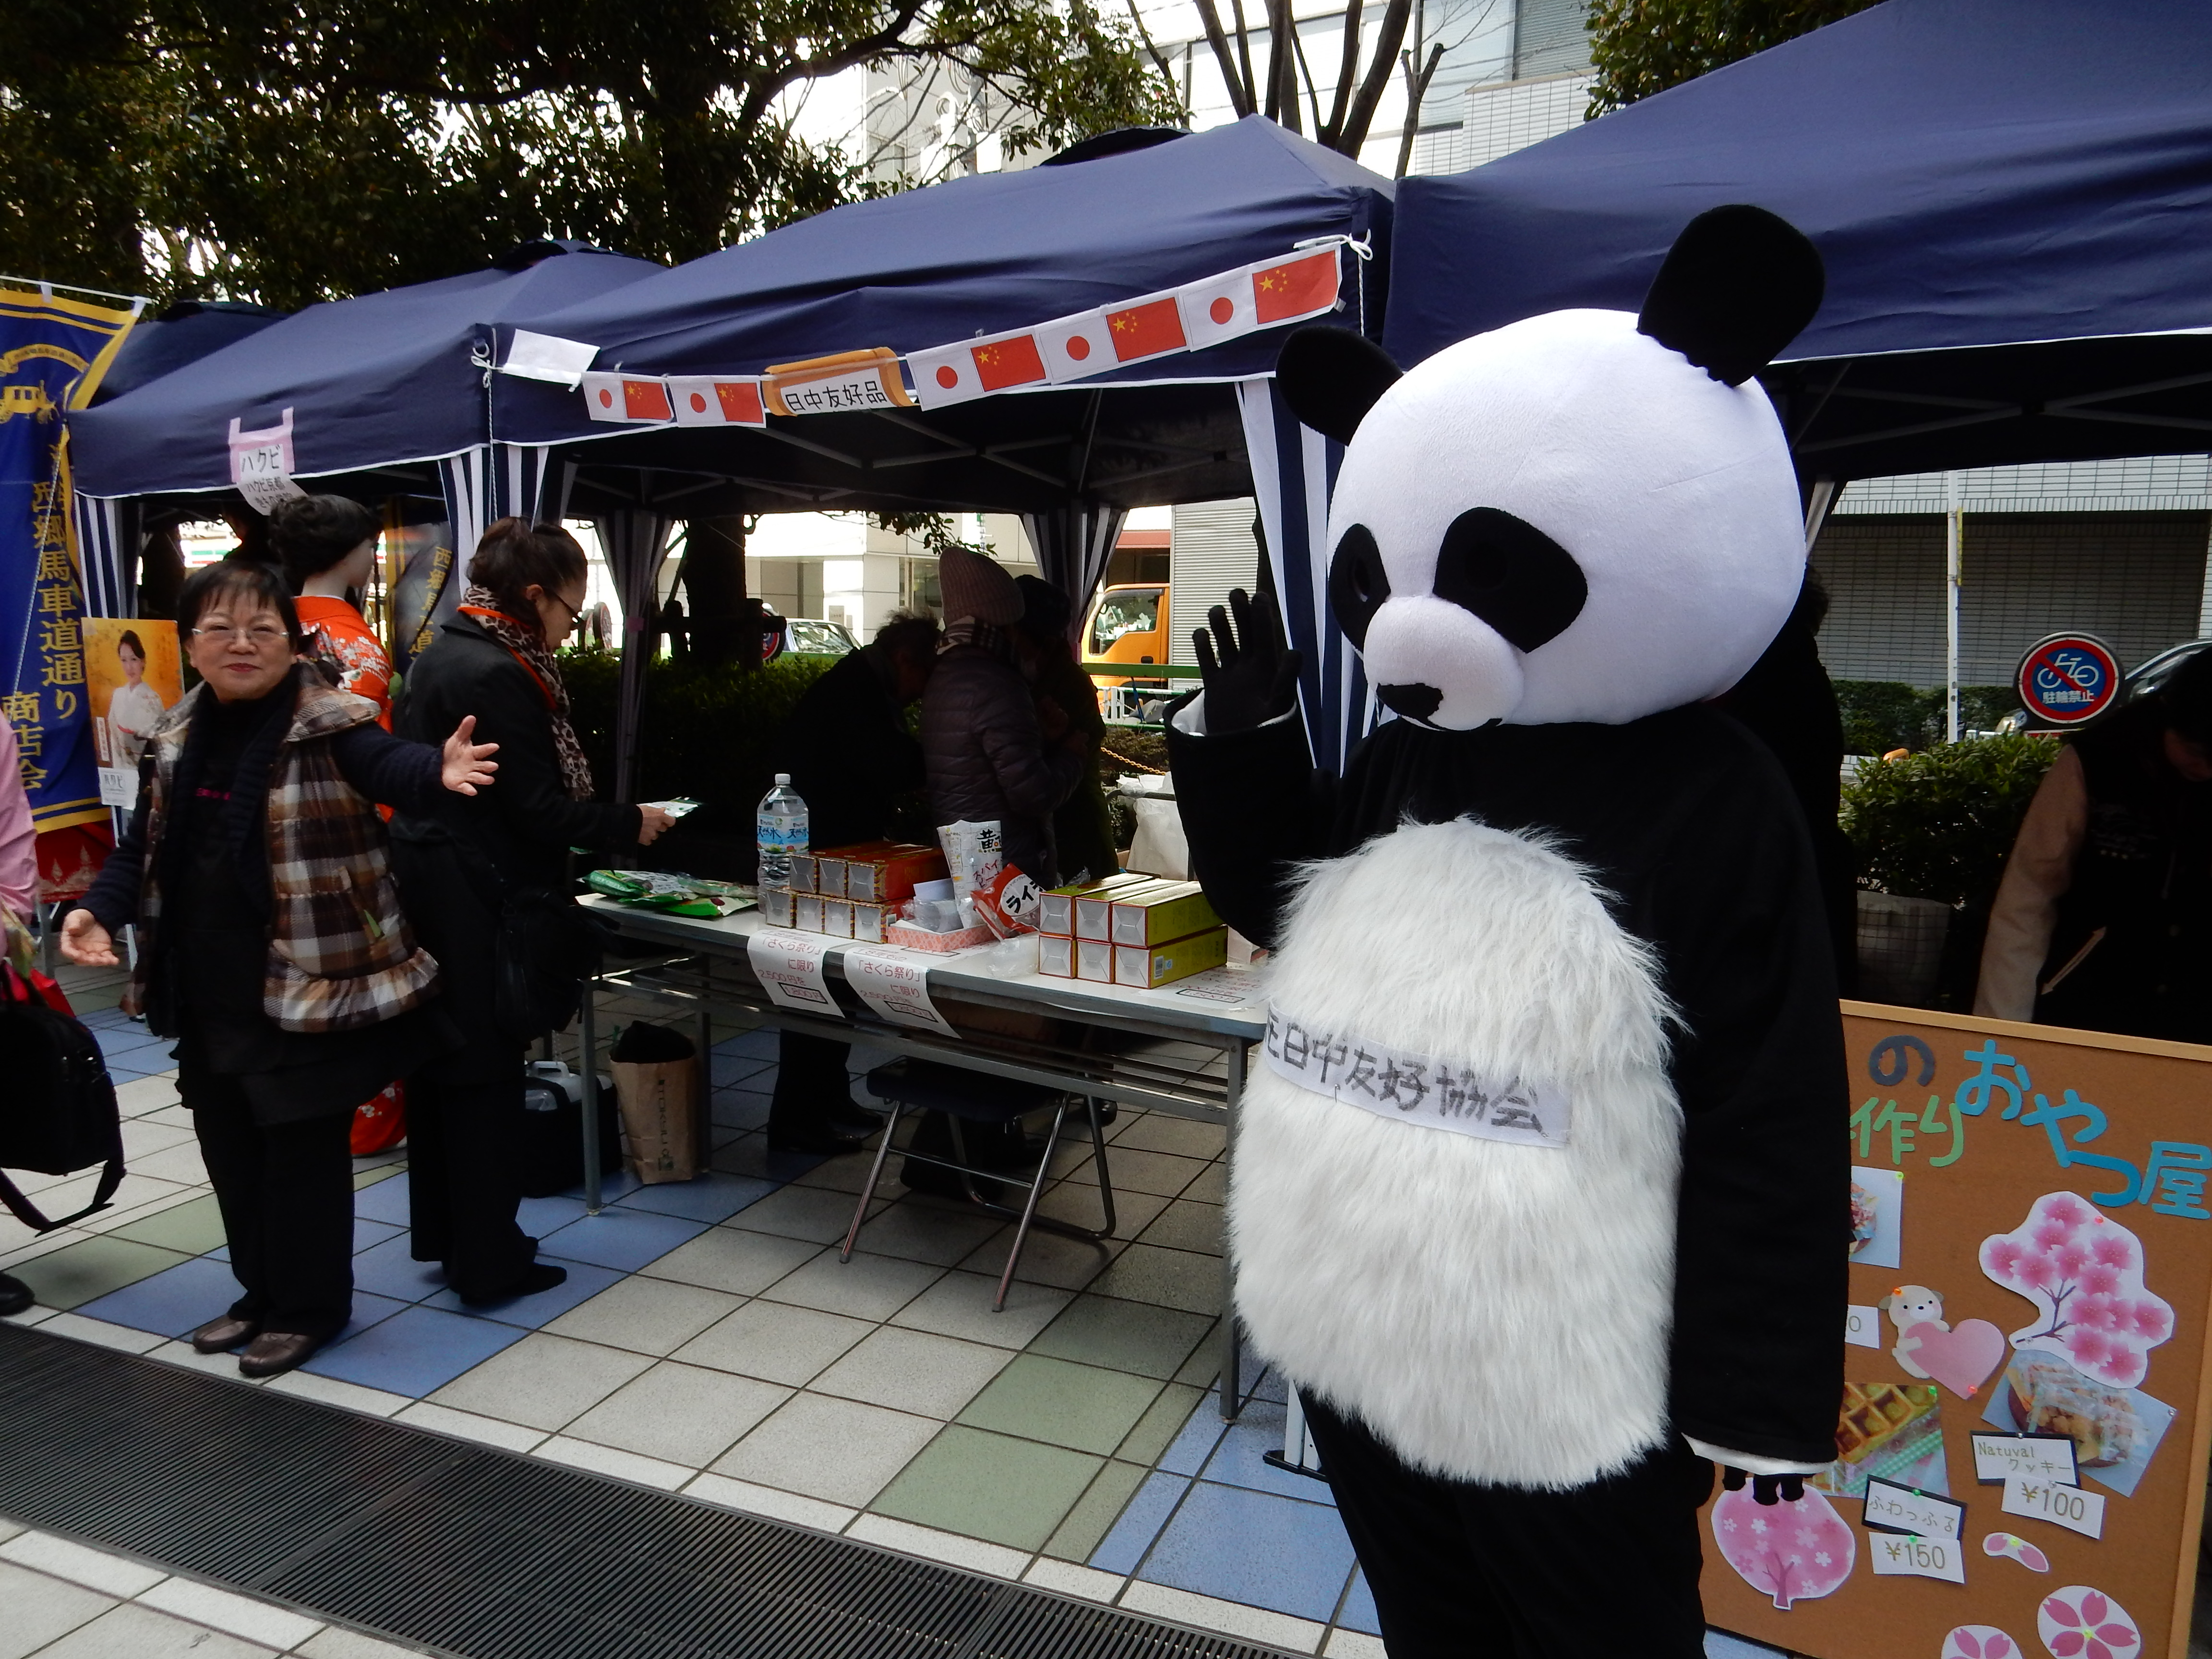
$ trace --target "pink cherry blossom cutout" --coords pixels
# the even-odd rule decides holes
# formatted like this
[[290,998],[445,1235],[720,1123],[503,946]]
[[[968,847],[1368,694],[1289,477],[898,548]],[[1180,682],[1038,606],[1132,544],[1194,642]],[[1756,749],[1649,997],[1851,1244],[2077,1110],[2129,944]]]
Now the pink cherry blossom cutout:
[[2173,1329],[2172,1309],[2143,1285],[2144,1252],[2134,1233],[2069,1192],[2038,1198],[2021,1228],[1985,1239],[1979,1252],[1982,1267],[1990,1280],[2022,1296],[2036,1308],[2036,1318],[2008,1336],[2013,1349],[2035,1348],[2064,1354],[2086,1375],[2116,1386],[2130,1389],[2144,1380],[2149,1350],[2168,1340]]
[[2039,1609],[2039,1635],[2054,1659],[2137,1659],[2141,1650],[2140,1630],[2124,1607],[2092,1587],[2077,1585],[2063,1588],[2045,1598]]
[[1999,1628],[1984,1625],[1957,1626],[1947,1635],[1939,1659],[2022,1659],[2021,1650],[2012,1637]]
[[1751,1587],[1772,1598],[1776,1607],[1787,1611],[1795,1601],[1816,1599],[1831,1594],[1848,1579],[1856,1563],[1856,1541],[1852,1531],[1819,1491],[1808,1487],[1796,1502],[1760,1506],[1749,1486],[1723,1493],[1712,1508],[1711,1521],[1714,1538],[1726,1560]]

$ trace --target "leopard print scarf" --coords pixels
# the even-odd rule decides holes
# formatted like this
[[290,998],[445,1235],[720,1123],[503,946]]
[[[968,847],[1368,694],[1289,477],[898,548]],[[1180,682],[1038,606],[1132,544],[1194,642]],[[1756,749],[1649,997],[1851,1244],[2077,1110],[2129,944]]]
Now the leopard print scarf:
[[591,769],[569,718],[570,702],[555,659],[540,630],[525,626],[498,608],[497,596],[481,586],[471,585],[465,591],[460,612],[474,620],[489,635],[511,653],[536,681],[550,710],[551,732],[567,791],[573,799],[590,799],[595,791]]

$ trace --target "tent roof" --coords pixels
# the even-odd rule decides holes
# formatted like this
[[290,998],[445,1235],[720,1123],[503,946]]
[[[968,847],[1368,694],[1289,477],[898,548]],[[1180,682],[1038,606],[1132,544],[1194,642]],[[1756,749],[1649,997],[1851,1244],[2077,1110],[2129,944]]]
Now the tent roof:
[[[2201,447],[2145,421],[2194,419],[2170,394],[2123,395],[2122,365],[2030,347],[2030,343],[2169,333],[2212,325],[2212,10],[2196,0],[2132,0],[2125,6],[2084,6],[2076,0],[1893,0],[1463,174],[1406,180],[1394,242],[1387,345],[1408,364],[1459,338],[1547,310],[1582,306],[1634,309],[1681,225],[1707,206],[1746,200],[1779,212],[1811,234],[1828,264],[1827,301],[1789,353],[1791,361],[1857,359],[1849,374],[1778,373],[1769,384],[1798,397],[1798,426],[1818,416],[1842,474]],[[2112,394],[2097,419],[2061,418],[2021,404],[2102,390]],[[2172,342],[2159,361],[2199,373],[2191,342]],[[1905,398],[1961,399],[1950,410],[1923,403],[1912,419]],[[2114,345],[2131,374],[2144,353]],[[1885,363],[1876,355],[1944,354]]]
[[285,313],[257,305],[227,301],[181,301],[137,324],[118,350],[91,399],[91,407],[108,403],[172,371],[280,321]]
[[[1290,250],[1307,237],[1387,235],[1392,182],[1258,117],[1226,126],[1064,165],[980,175],[833,210],[566,310],[514,319],[529,329],[599,345],[595,367],[661,373],[756,373],[770,364],[884,345],[902,353],[1042,322],[1189,282]],[[580,394],[500,375],[493,397],[496,435],[514,443],[609,437],[624,429],[589,422]],[[1081,390],[1127,383],[1217,380],[1267,372],[1280,343],[1278,331],[1265,331],[1208,351],[1178,355],[1083,383]],[[1374,308],[1382,289],[1379,265],[1366,273],[1367,305]]]
[[99,497],[226,489],[232,484],[227,433],[234,417],[246,431],[274,426],[292,409],[295,477],[327,476],[459,451],[484,441],[483,368],[471,357],[493,325],[511,316],[566,306],[663,270],[657,264],[574,244],[532,244],[521,252],[538,257],[519,270],[498,264],[477,272],[309,307],[69,419],[76,487]]

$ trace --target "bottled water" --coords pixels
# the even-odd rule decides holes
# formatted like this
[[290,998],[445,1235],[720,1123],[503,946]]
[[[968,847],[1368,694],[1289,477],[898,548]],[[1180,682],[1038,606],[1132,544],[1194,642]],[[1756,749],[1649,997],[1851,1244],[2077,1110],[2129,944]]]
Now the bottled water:
[[775,787],[762,799],[757,811],[757,884],[763,888],[790,888],[792,854],[805,853],[809,847],[809,811],[804,800],[791,787],[790,775],[780,772],[775,775]]

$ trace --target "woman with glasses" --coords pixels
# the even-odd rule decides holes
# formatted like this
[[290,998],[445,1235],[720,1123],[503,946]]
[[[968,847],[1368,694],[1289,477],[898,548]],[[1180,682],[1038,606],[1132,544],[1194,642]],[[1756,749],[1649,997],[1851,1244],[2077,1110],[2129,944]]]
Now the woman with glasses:
[[178,1080],[222,1216],[240,1298],[192,1334],[193,1346],[210,1355],[247,1343],[240,1370],[251,1377],[295,1369],[349,1320],[354,1201],[348,1136],[355,1104],[459,1040],[439,996],[439,964],[417,943],[400,908],[377,802],[414,810],[490,785],[496,765],[463,719],[440,745],[401,742],[379,728],[374,704],[332,688],[298,659],[303,635],[283,579],[268,568],[231,560],[195,573],[178,595],[179,628],[202,680],[150,730],[137,804],[127,830],[83,902],[63,921],[63,952],[83,966],[116,966],[115,934],[134,922],[139,933],[133,979],[152,1032],[177,1039]]
[[449,1006],[465,1035],[465,1047],[430,1060],[409,1078],[411,1249],[416,1260],[442,1262],[450,1288],[475,1305],[549,1290],[566,1279],[565,1269],[536,1261],[537,1242],[517,1225],[526,1032],[501,1030],[496,992],[502,912],[524,895],[569,895],[568,850],[649,845],[672,820],[658,808],[594,802],[591,770],[576,738],[554,652],[566,641],[584,605],[587,563],[580,545],[561,526],[507,517],[488,527],[471,560],[464,605],[404,676],[395,729],[405,738],[451,724],[459,710],[477,718],[478,735],[501,746],[501,788],[475,799],[443,799],[394,820],[395,848],[404,901],[424,943],[445,969]]

